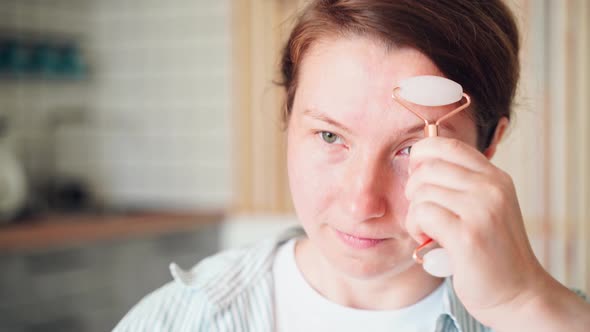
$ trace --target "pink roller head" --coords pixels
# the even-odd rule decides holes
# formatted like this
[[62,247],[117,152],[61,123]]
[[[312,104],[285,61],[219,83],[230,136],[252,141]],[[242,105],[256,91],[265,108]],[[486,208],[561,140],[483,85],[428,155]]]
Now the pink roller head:
[[452,104],[459,101],[463,98],[463,89],[459,84],[449,79],[443,77],[426,75],[427,76],[416,76],[400,81],[399,86],[399,96],[404,99],[414,104],[426,106],[440,106]]
[[[439,76],[425,75],[412,77],[400,81],[398,86],[393,89],[392,97],[401,105],[424,121],[425,125],[425,136],[438,136],[438,125],[445,120],[465,109],[470,105],[470,98],[467,94],[463,92],[461,85],[449,79]],[[440,118],[434,123],[429,122],[423,115],[412,108],[407,102],[417,105],[432,107],[450,105],[461,101],[464,98],[465,102],[455,109]]]

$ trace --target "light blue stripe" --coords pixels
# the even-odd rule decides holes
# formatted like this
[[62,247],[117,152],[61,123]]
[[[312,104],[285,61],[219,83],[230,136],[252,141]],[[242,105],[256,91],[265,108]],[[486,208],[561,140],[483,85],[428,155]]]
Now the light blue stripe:
[[173,327],[174,330],[185,331],[189,330],[187,325],[188,321],[187,317],[191,317],[190,313],[192,312],[193,306],[190,300],[190,296],[187,291],[182,298],[181,306],[185,306],[185,310],[183,311],[183,315],[177,315],[177,318],[175,323]]
[[268,322],[268,318],[266,314],[267,312],[265,309],[265,304],[268,303],[268,298],[265,298],[264,295],[263,290],[264,292],[264,287],[257,287],[254,291],[255,294],[254,299],[255,299],[254,303],[256,312],[258,312],[261,314],[257,315],[257,325],[259,326],[263,326],[264,324]]
[[267,267],[268,263],[273,257],[270,255],[261,255],[256,252],[252,251],[236,264],[228,275],[231,278],[224,286],[220,287],[218,292],[211,292],[211,296],[213,301],[220,303],[220,305],[227,305],[228,302],[231,302],[232,297],[242,291],[245,286],[254,282],[254,279],[264,272],[268,271]]
[[[242,295],[236,297],[235,304],[233,307],[232,314],[234,317],[234,322],[236,329],[236,331],[245,331],[246,329],[246,324],[245,319],[249,316],[248,313],[247,306],[246,308],[243,304],[243,297],[248,294],[240,294]],[[242,313],[241,315],[239,314]]]

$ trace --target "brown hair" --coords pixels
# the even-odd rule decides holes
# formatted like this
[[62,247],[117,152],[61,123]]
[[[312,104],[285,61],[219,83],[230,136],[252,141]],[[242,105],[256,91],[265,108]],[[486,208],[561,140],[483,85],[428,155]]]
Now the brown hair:
[[372,37],[384,43],[387,48],[400,47],[410,47],[418,50],[430,58],[446,77],[459,83],[472,98],[473,106],[472,111],[478,130],[478,147],[482,150],[489,145],[499,119],[504,116],[510,118],[511,108],[520,72],[518,56],[519,46],[518,30],[512,13],[501,0],[313,0],[302,12],[283,50],[281,62],[282,86],[287,90],[283,119],[288,122],[297,88],[297,75],[304,56],[312,44],[320,38],[358,35]]

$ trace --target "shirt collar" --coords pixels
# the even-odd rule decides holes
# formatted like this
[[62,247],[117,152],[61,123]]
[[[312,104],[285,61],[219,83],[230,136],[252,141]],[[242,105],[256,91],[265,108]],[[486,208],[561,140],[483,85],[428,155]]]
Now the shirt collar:
[[[294,227],[288,229],[272,239],[265,241],[259,245],[258,249],[240,253],[236,250],[235,254],[226,253],[226,259],[214,268],[210,267],[200,269],[200,273],[193,273],[199,264],[189,271],[184,271],[173,263],[170,268],[174,279],[189,288],[204,290],[209,295],[212,302],[222,307],[228,304],[232,297],[249,284],[271,269],[272,261],[277,249],[284,243],[293,238],[306,235],[302,227]],[[454,290],[452,276],[445,280],[446,286],[443,306],[444,314],[450,317],[458,332],[468,332],[464,328],[472,326],[482,326],[467,311],[458,298]],[[241,281],[236,285],[228,288],[224,280]],[[206,259],[203,263],[212,263],[220,260]],[[245,269],[252,271],[247,276],[242,273]],[[212,271],[215,276],[202,272]]]

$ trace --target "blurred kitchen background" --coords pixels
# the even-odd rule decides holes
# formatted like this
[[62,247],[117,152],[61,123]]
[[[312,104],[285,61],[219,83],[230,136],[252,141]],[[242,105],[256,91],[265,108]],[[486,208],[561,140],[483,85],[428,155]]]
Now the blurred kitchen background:
[[[284,139],[280,120],[281,92],[275,85],[279,52],[301,0],[0,0],[0,331],[107,331],[143,296],[171,279],[167,266],[172,260],[187,268],[218,250],[253,243],[295,223],[285,178]],[[584,0],[510,0],[523,30],[523,76],[513,128],[494,161],[513,176],[533,246],[540,260],[560,281],[590,292],[590,201],[590,163],[589,30],[590,4]]]

